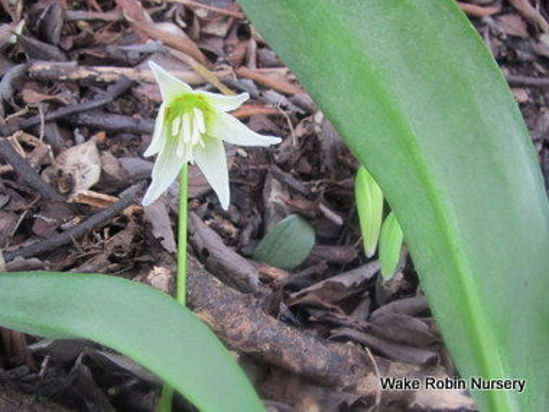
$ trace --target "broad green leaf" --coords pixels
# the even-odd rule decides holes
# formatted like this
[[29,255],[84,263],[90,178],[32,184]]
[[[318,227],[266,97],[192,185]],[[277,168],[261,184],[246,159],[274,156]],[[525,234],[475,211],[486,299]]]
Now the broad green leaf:
[[311,225],[300,216],[295,214],[291,214],[276,224],[276,225],[260,242],[254,252],[253,256],[254,260],[267,263],[273,266],[288,270],[292,270],[304,261],[311,251],[315,241],[315,235],[314,230]]
[[355,196],[362,238],[366,256],[370,258],[375,254],[381,227],[383,210],[383,194],[377,183],[367,170],[361,166],[357,172],[355,180]]
[[402,249],[403,234],[397,219],[392,211],[385,219],[381,228],[381,232],[379,242],[379,258],[382,276],[387,279],[393,276],[399,262],[401,247]]
[[549,364],[546,358],[549,339],[549,306],[546,301],[549,285],[549,205],[529,135],[516,104],[502,75],[482,40],[453,0],[238,0],[260,32],[306,88],[362,164],[366,164],[398,217],[423,287],[447,345],[463,377],[481,376],[487,378],[527,378],[526,390],[521,395],[515,391],[473,391],[473,396],[483,410],[511,410],[536,411],[549,410]]
[[150,287],[113,276],[65,273],[29,272],[0,274],[0,325],[9,328],[37,335],[56,338],[80,337],[92,340],[109,347],[131,358],[150,370],[167,382],[203,411],[264,411],[263,407],[248,380],[226,349],[209,328],[184,307],[168,296]]

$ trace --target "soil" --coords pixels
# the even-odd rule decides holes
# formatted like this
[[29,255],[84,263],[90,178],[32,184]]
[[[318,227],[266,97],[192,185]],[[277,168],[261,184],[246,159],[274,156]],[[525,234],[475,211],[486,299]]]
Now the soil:
[[[368,259],[363,253],[354,201],[353,180],[358,164],[319,110],[232,0],[209,0],[178,2],[89,0],[0,1],[0,165],[0,245],[8,271],[47,270],[110,274],[145,283],[170,294],[174,292],[178,191],[176,183],[153,205],[142,208],[140,201],[154,162],[142,155],[150,140],[161,97],[146,63],[155,61],[197,89],[217,92],[224,87],[252,96],[234,115],[256,132],[285,138],[280,145],[267,148],[226,147],[230,170],[231,206],[225,212],[196,165],[190,167],[189,200],[189,305],[235,353],[268,408],[274,411],[405,410],[474,410],[473,402],[466,393],[444,392],[437,399],[415,391],[388,391],[381,394],[371,379],[387,371],[406,377],[452,376],[456,374],[421,291],[412,261],[404,252],[396,275],[386,282],[380,278],[376,258]],[[158,401],[162,382],[136,364],[93,342],[81,340],[52,341],[0,328],[0,410],[153,411]],[[473,0],[460,4],[489,47],[508,80],[529,129],[549,188],[549,43],[547,3],[532,0],[538,14],[527,13],[528,1]],[[298,214],[315,229],[316,240],[312,251],[298,267],[286,270],[253,261],[254,250],[268,231],[289,214]],[[333,369],[319,369],[319,359],[333,359]],[[203,77],[194,68],[198,62],[214,74]],[[174,410],[194,409],[178,397]]]

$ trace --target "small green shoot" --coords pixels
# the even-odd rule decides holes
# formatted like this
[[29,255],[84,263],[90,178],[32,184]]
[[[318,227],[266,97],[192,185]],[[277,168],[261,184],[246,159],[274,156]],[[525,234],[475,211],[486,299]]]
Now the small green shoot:
[[315,235],[314,230],[310,224],[298,215],[294,214],[288,216],[281,221],[261,240],[256,249],[253,256],[254,260],[267,263],[276,267],[287,270],[292,270],[301,264],[307,257],[311,251],[315,241]]
[[384,221],[381,230],[379,245],[379,257],[381,269],[381,273],[384,279],[387,279],[393,276],[398,265],[403,239],[403,233],[397,219],[393,212],[391,212]]
[[383,194],[377,183],[371,175],[362,165],[357,172],[355,180],[355,196],[358,214],[365,253],[368,258],[372,257],[375,254],[379,237],[383,211]]

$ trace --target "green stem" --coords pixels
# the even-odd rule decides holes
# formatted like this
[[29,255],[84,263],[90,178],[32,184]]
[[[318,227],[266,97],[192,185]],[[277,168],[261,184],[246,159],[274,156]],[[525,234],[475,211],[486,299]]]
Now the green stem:
[[186,277],[187,257],[186,253],[187,247],[187,216],[188,212],[187,208],[188,188],[188,166],[186,162],[181,170],[180,177],[180,191],[179,214],[178,239],[177,270],[177,288],[176,297],[177,301],[184,305],[186,304]]
[[[187,208],[188,202],[188,166],[186,162],[180,171],[180,191],[179,210],[178,233],[177,267],[176,286],[176,300],[184,306],[186,305],[186,278],[187,256],[186,252],[187,248],[187,216],[188,212]],[[159,410],[161,412],[171,412],[172,408],[173,396],[174,390],[170,385],[164,384],[161,395]]]
[[160,403],[158,408],[158,412],[171,412],[172,410],[173,395],[174,391],[172,387],[168,384],[166,382],[163,386],[161,394]]

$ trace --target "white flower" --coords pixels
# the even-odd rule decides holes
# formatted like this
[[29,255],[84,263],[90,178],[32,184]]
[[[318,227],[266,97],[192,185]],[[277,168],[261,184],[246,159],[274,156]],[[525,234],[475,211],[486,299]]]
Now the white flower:
[[170,74],[153,62],[148,62],[159,85],[163,101],[159,109],[151,143],[143,155],[147,156],[158,155],[152,171],[152,181],[142,202],[144,206],[151,204],[167,189],[177,176],[185,162],[196,162],[209,183],[217,195],[223,208],[227,209],[230,201],[228,170],[223,142],[245,146],[267,146],[280,143],[281,139],[277,137],[258,135],[226,112],[236,109],[250,97],[246,92],[235,96],[227,96],[201,91],[193,91],[190,86]]

